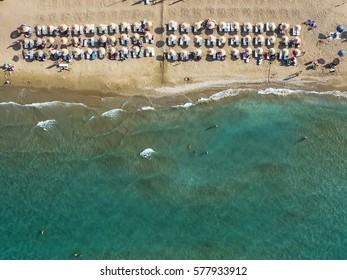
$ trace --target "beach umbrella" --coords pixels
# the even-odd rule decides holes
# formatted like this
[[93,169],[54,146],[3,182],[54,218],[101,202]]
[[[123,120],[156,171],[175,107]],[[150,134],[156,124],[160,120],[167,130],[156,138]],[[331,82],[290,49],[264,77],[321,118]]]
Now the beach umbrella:
[[340,33],[344,31],[344,29],[343,25],[339,24],[341,25],[338,25],[336,29],[338,33],[339,31]]
[[106,51],[105,48],[101,47],[98,49],[98,52],[103,55],[107,52]]
[[68,50],[64,48],[64,49],[61,50],[62,54],[65,55],[69,54],[69,51]]
[[131,49],[135,52],[138,53],[140,50],[141,49],[137,46],[135,46]]
[[141,27],[141,24],[138,22],[134,22],[133,25],[134,28],[137,29]]
[[60,30],[61,32],[65,32],[68,28],[69,27],[65,24],[61,24],[63,25],[60,25]]
[[299,31],[301,30],[301,25],[296,25],[294,26],[298,32]]
[[198,56],[202,56],[202,50],[200,49],[195,49],[194,52],[195,55]]
[[208,55],[212,55],[216,54],[216,51],[213,49],[208,49],[207,52]]
[[86,53],[89,55],[91,55],[93,51],[91,48],[87,48]]
[[109,26],[110,28],[114,30],[115,28],[116,30],[117,24],[113,22],[112,22],[111,22]]
[[39,37],[36,41],[36,45],[38,46],[42,44],[42,39],[40,38]]
[[289,39],[288,36],[283,36],[282,39],[283,44],[284,43],[288,43]]
[[36,29],[39,33],[42,29],[43,28],[39,25],[38,26],[37,24]]
[[269,25],[270,30],[273,31],[276,29],[276,24],[273,22],[272,21]]
[[237,56],[239,56],[240,52],[238,49],[234,49],[234,47],[231,51],[232,55]]
[[194,38],[194,42],[197,43],[201,41],[202,39],[202,37],[197,35],[195,35]]
[[79,25],[78,24],[74,24],[73,27],[74,32],[75,31],[79,31]]
[[257,38],[258,42],[261,42],[259,43],[264,44],[264,40],[265,40],[263,35],[258,35]]
[[271,44],[274,44],[276,41],[276,37],[274,36],[270,36],[268,39]]
[[176,52],[172,49],[170,49],[168,53],[172,56],[175,56],[176,54]]
[[115,54],[116,53],[116,49],[113,47],[112,46],[109,50],[110,55],[111,54]]
[[219,37],[219,41],[221,44],[225,44],[226,42],[226,37],[225,36],[221,36]]
[[285,31],[289,29],[289,24],[287,23],[282,23],[281,26],[282,26],[282,30]]
[[261,30],[262,29],[264,28],[264,24],[260,22],[259,21],[256,25],[257,29]]
[[182,40],[185,42],[190,41],[190,37],[186,34],[183,34],[182,36]]
[[85,26],[85,30],[88,31],[92,30],[91,29],[91,25],[90,24],[86,24]]
[[73,45],[75,45],[79,43],[79,38],[75,37],[74,36],[71,40]]
[[185,50],[182,50],[180,53],[180,54],[182,57],[186,57],[188,54],[189,53]]
[[149,29],[149,27],[150,29],[153,25],[152,21],[147,21],[145,25],[145,27]]
[[224,49],[220,49],[222,50],[218,50],[220,51],[218,52],[221,56],[225,56],[226,54],[225,50]]
[[66,45],[68,41],[68,40],[66,37],[62,37],[61,39],[61,43],[62,45]]
[[38,57],[42,57],[43,55],[43,51],[42,50],[38,50],[36,53]]
[[301,54],[301,50],[300,49],[296,49],[293,51],[293,55],[296,57],[299,57]]
[[286,48],[285,48],[281,51],[283,51],[283,55],[286,56],[290,55],[289,54],[289,50]]
[[123,33],[123,34],[120,35],[121,40],[128,40],[128,35],[127,35]]
[[[239,40],[239,36],[238,35],[234,35],[230,38],[235,42],[238,42]],[[250,37],[250,36],[249,35],[249,37]]]
[[138,33],[134,33],[136,34],[133,34],[133,39],[139,40],[140,39],[140,35]]
[[[106,43],[107,39],[108,38],[104,35],[103,35],[99,37],[99,41],[102,43]],[[124,35],[123,33],[122,35]]]
[[189,27],[190,27],[188,23],[184,22],[185,23],[182,23],[181,27],[184,29],[189,29]]
[[148,47],[150,46],[146,47],[146,50],[149,52],[151,52],[155,49],[152,47]]
[[145,35],[145,36],[147,39],[151,39],[152,38],[152,34],[150,32],[146,32]]
[[271,48],[269,49],[270,55],[275,55],[276,54],[276,50],[273,48]]
[[300,44],[301,42],[300,36],[299,38],[297,35],[294,39],[294,41],[296,44]]
[[81,53],[81,49],[79,48],[74,48],[73,53],[76,55],[80,55]]
[[55,41],[56,40],[52,37],[49,37],[47,40],[47,41],[49,44],[53,44]]
[[50,33],[51,33],[57,28],[52,25],[50,25],[49,24],[48,29]]
[[31,29],[29,26],[25,26],[23,27],[19,30],[23,33],[29,32]]
[[112,44],[115,44],[116,42],[116,37],[114,36],[112,36],[109,38]]
[[256,49],[259,55],[262,55],[264,51],[263,50],[261,47],[259,47]]
[[246,41],[250,43],[252,42],[252,37],[250,35],[246,35],[245,38]]
[[207,28],[211,30],[215,28],[215,22],[213,21],[209,21],[208,26],[207,24]]
[[27,45],[31,42],[30,41],[28,38],[25,38],[23,41],[24,44]]
[[250,22],[246,22],[245,24],[244,22],[244,28],[245,26],[248,30],[252,31],[252,24]]
[[209,41],[215,42],[216,41],[216,37],[213,35],[209,35],[208,38]]
[[245,50],[245,51],[248,55],[252,54],[252,49],[249,47],[248,46]]
[[200,28],[201,30],[202,25],[202,21],[198,21],[200,22],[195,22],[194,25],[195,29],[199,30]]
[[169,26],[174,29],[177,29],[178,25],[178,23],[172,20],[169,21]]
[[220,22],[219,26],[221,29],[225,29],[226,27],[226,22]]
[[232,23],[232,27],[233,27],[235,31],[239,31],[240,29],[240,23],[238,22],[234,22]]
[[121,50],[122,51],[126,54],[130,53],[129,52],[128,48],[124,47],[122,47]]
[[170,35],[169,36],[169,41],[172,42],[176,40],[177,40],[177,36],[176,36],[172,34]]
[[107,29],[107,26],[104,24],[99,24],[99,25],[98,29],[103,32]]
[[340,50],[339,49],[338,54],[340,57],[344,57],[346,53],[345,50]]
[[122,29],[126,29],[128,27],[128,23],[126,22],[121,22],[121,27]]
[[48,52],[50,55],[54,55],[55,54],[57,50],[53,48],[52,48],[48,50]]

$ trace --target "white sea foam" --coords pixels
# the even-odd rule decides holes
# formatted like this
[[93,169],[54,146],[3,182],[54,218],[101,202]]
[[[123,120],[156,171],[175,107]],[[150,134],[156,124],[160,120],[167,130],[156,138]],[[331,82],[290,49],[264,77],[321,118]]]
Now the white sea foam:
[[47,131],[52,128],[53,128],[56,123],[56,120],[52,119],[52,120],[41,121],[36,124],[35,128],[41,128],[45,131]]
[[108,111],[107,111],[101,114],[101,117],[103,117],[116,118],[120,113],[121,112],[125,111],[122,109],[113,109]]
[[347,97],[347,92],[335,91],[313,91],[299,90],[295,90],[280,88],[266,88],[268,89],[260,90],[256,93],[258,94],[265,95],[269,95],[271,94],[279,96],[286,96],[296,94],[308,94],[325,95],[329,95],[337,97]]
[[140,109],[137,110],[139,111],[153,111],[156,109],[150,106],[145,106]]
[[140,156],[147,159],[151,159],[154,154],[157,153],[152,149],[150,148],[146,148],[146,149],[142,151],[139,155]]
[[199,98],[196,103],[203,103],[213,101],[217,101],[224,98],[231,97],[238,95],[240,91],[240,89],[228,89],[214,94],[207,98]]
[[192,106],[194,106],[194,104],[190,102],[180,105],[176,105],[172,106],[174,108],[182,108],[187,109]]
[[66,107],[81,106],[87,108],[87,107],[85,104],[81,103],[73,103],[57,101],[52,101],[50,102],[34,103],[22,105],[24,106],[31,107],[35,107],[41,109],[41,108],[54,107]]

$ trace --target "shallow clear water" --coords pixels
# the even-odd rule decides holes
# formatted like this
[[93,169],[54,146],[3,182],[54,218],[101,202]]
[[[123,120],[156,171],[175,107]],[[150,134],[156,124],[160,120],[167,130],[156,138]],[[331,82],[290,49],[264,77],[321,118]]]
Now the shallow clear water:
[[[263,95],[248,92],[216,101],[200,103],[188,109],[165,107],[151,111],[97,109],[70,103],[49,103],[29,105],[0,103],[0,259],[71,259],[73,252],[83,252],[82,259],[347,259],[347,99],[309,94],[297,94],[285,96]],[[148,147],[155,151],[149,160],[138,155]],[[308,136],[310,141],[302,141],[302,136]],[[44,236],[39,233],[42,228],[45,232]]]

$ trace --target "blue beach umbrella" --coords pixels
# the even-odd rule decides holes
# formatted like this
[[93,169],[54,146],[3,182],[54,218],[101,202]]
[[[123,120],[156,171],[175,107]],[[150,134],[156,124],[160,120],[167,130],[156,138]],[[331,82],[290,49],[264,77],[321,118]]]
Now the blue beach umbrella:
[[341,25],[338,25],[336,29],[338,33],[339,31],[340,33],[344,31],[344,29],[343,25],[339,24]]
[[345,50],[340,50],[339,49],[338,54],[340,57],[344,57],[346,53]]

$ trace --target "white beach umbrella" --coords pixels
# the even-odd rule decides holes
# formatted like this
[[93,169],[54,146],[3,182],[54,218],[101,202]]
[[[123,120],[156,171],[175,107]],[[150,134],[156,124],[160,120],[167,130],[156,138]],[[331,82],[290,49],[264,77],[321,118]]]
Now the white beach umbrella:
[[79,25],[78,24],[74,24],[73,27],[74,32],[75,31],[79,31]]
[[64,54],[62,55],[65,55],[69,54],[69,53],[68,49],[65,48],[60,51]]
[[141,24],[139,22],[135,22],[131,25],[133,25],[133,27],[137,29],[140,28]]
[[261,47],[259,47],[255,50],[257,50],[258,54],[262,55],[264,51],[263,50]]
[[31,42],[30,41],[28,38],[25,38],[23,41],[24,44],[27,45]]
[[227,24],[225,23],[227,22],[221,22],[220,21],[219,26],[221,29],[225,29]]
[[60,25],[60,30],[61,32],[65,32],[68,28],[69,27],[65,24],[61,24],[63,25]]
[[289,40],[288,36],[283,36],[282,39],[283,44],[284,43],[288,43],[289,41]]
[[102,43],[106,43],[107,39],[108,38],[104,35],[103,35],[99,37],[99,41]]
[[198,56],[202,56],[202,50],[200,49],[195,49],[194,52],[195,55]]
[[145,36],[147,39],[151,39],[152,38],[152,34],[150,32],[146,32],[145,35]]
[[239,31],[240,29],[240,23],[238,22],[234,22],[233,21],[232,26],[235,31]]
[[202,37],[197,35],[195,35],[194,38],[194,42],[197,43],[201,41],[202,39]]
[[172,56],[175,56],[176,54],[176,52],[172,49],[170,49],[168,53]]
[[246,41],[250,43],[252,42],[252,37],[250,35],[246,35],[245,38]]
[[112,21],[109,25],[110,28],[114,30],[115,28],[116,30],[117,24],[113,22]]
[[252,54],[252,48],[248,47],[245,49],[245,51],[248,55]]
[[289,28],[289,24],[287,23],[283,23],[281,24],[282,28],[283,31],[287,31]]
[[115,44],[116,42],[116,37],[114,36],[112,36],[109,38],[112,44]]
[[295,25],[294,28],[296,28],[299,32],[301,29],[301,25]]
[[87,48],[86,53],[89,55],[91,55],[93,51],[91,48]]
[[289,54],[289,50],[286,48],[281,51],[283,51],[283,55],[286,56],[290,55]]
[[231,50],[231,54],[235,56],[238,56],[240,53],[241,52],[237,49],[233,48]]
[[121,23],[121,28],[124,29],[128,27],[128,23],[124,21],[122,22]]
[[182,40],[185,42],[189,41],[190,39],[190,38],[187,34],[183,34],[182,36]]
[[219,38],[219,42],[223,44],[227,43],[226,42],[226,37],[224,36],[220,36]]
[[99,27],[98,27],[100,31],[104,32],[107,28],[108,27],[104,24],[99,24]]
[[37,24],[36,29],[38,32],[41,32],[42,28],[42,26],[38,25]]
[[237,35],[233,35],[231,38],[232,40],[238,42],[239,40],[239,36]]
[[146,28],[150,29],[153,25],[152,21],[147,21],[145,25]]
[[140,49],[138,46],[134,46],[132,50],[137,53],[141,50]]
[[47,41],[49,44],[53,44],[55,41],[54,37],[49,37],[47,40]]
[[90,31],[91,29],[91,25],[90,24],[86,24],[85,27],[85,31]]
[[269,49],[270,55],[275,55],[276,54],[276,50],[273,48],[271,48]]
[[140,35],[138,33],[134,33],[136,34],[133,34],[133,39],[139,40],[140,39]]
[[36,45],[38,46],[42,44],[42,39],[40,38],[39,37],[36,41]]
[[49,32],[52,33],[55,29],[56,31],[56,27],[52,25],[49,25],[48,28]]
[[264,24],[260,22],[259,21],[256,25],[257,29],[261,30],[262,29],[264,28]]
[[105,48],[101,47],[98,49],[99,54],[100,54],[104,55],[106,52]]
[[127,35],[123,33],[123,34],[120,35],[121,40],[128,40],[129,36],[128,38],[128,35]]
[[264,40],[265,40],[263,35],[258,35],[257,38],[258,42],[261,42],[259,43],[264,44]]
[[275,36],[272,36],[268,37],[269,42],[272,44],[274,44],[276,41],[276,37]]
[[177,40],[177,36],[176,36],[172,34],[170,34],[169,37],[169,41],[172,42],[176,40]]
[[174,29],[177,29],[178,25],[179,24],[175,21],[171,20],[169,22],[169,26]]
[[213,35],[209,35],[208,38],[209,41],[215,42],[216,41],[216,37]]
[[202,28],[202,21],[197,21],[199,22],[195,22],[194,25],[195,29],[199,30],[200,29]]
[[74,36],[71,40],[72,44],[75,45],[79,43],[79,38],[75,37]]
[[186,57],[188,54],[189,53],[185,50],[182,50],[180,53],[181,56]]
[[220,49],[218,53],[223,56],[227,55],[226,54],[226,51],[223,49],[221,49],[221,51]]
[[210,21],[207,26],[207,28],[211,30],[215,28],[216,26],[214,21]]
[[299,49],[295,49],[293,52],[293,53],[295,57],[299,57],[301,54],[301,50]]
[[112,47],[109,49],[109,53],[111,54],[115,54],[116,52],[116,48]]
[[301,42],[300,36],[299,38],[297,35],[294,39],[294,41],[296,44],[300,44]]
[[80,55],[81,53],[81,49],[79,48],[74,48],[73,53],[76,55]]
[[148,52],[151,52],[155,49],[153,47],[147,46],[146,49]]
[[212,49],[208,49],[207,52],[208,55],[212,55],[216,54],[216,50]]
[[245,24],[244,22],[244,26],[250,31],[252,31],[252,24],[250,22],[246,22]]
[[43,51],[42,50],[38,50],[36,53],[38,57],[42,57],[43,55]]
[[68,40],[66,37],[62,37],[61,39],[61,43],[62,45],[66,45],[68,41]]
[[128,48],[124,47],[122,47],[121,50],[122,51],[126,54],[130,53],[129,52]]
[[270,30],[273,31],[276,29],[276,24],[273,22],[272,21],[269,25]]

